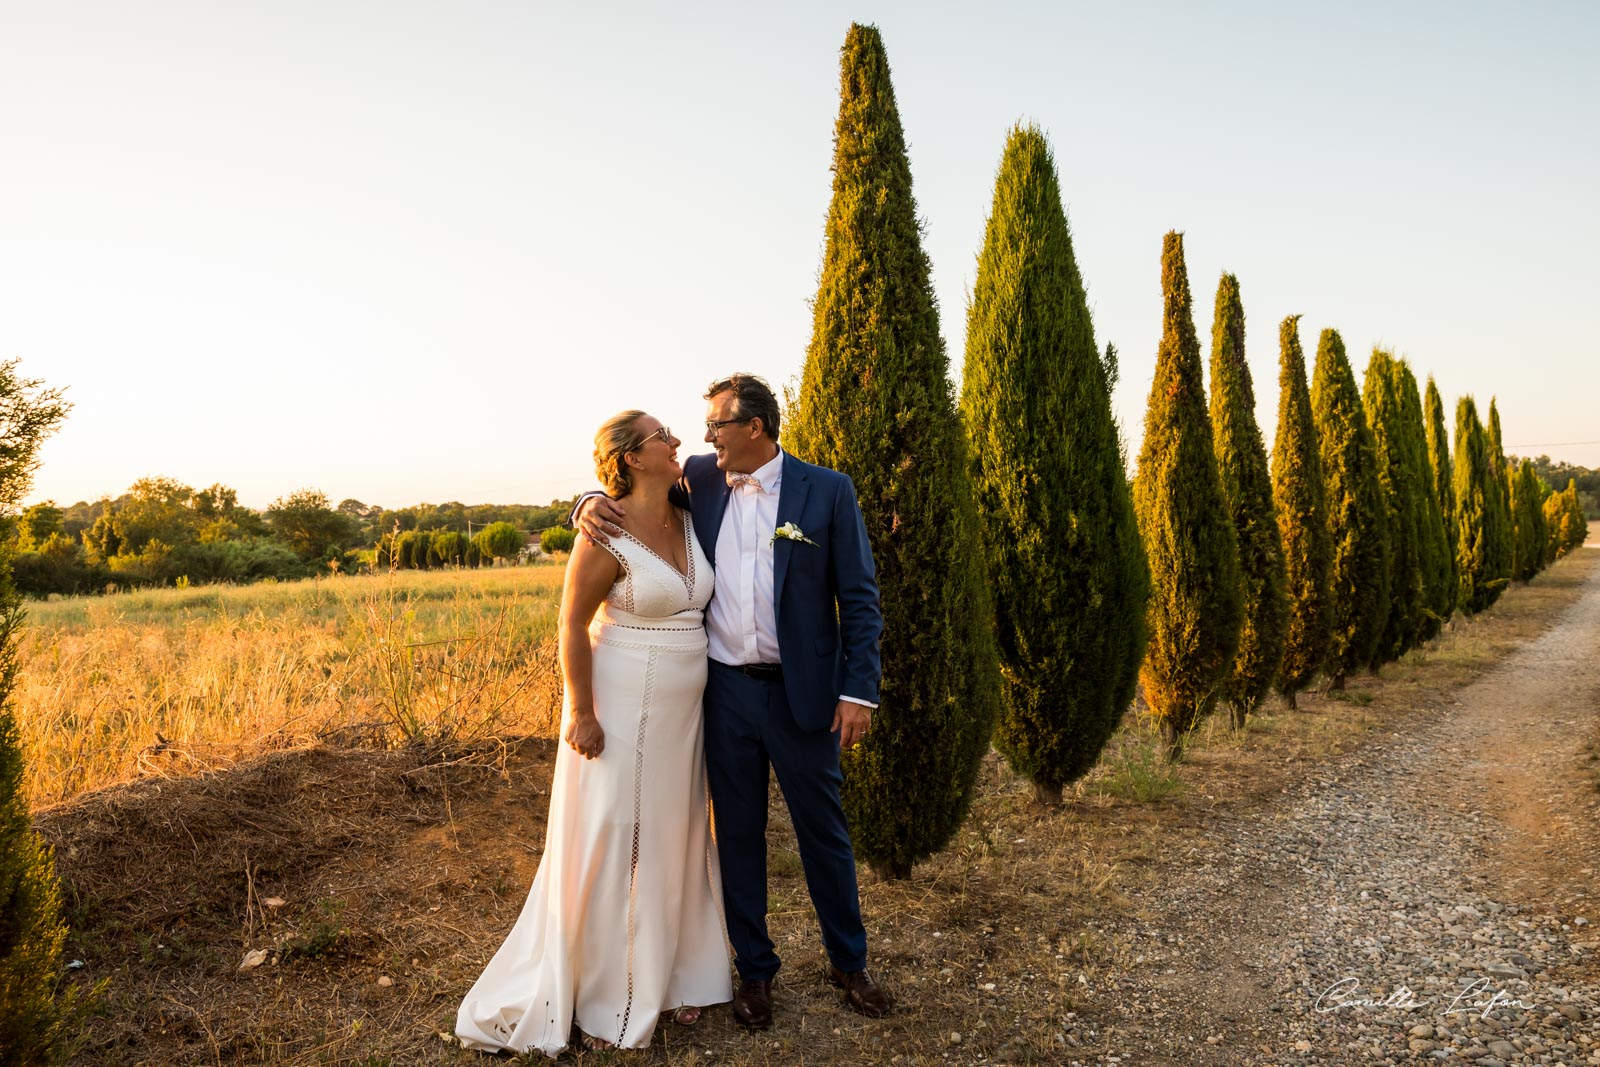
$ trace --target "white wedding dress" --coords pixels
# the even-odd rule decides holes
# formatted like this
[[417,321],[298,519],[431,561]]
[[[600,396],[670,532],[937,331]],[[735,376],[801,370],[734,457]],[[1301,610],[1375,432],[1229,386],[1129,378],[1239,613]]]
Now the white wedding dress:
[[[727,1002],[732,993],[719,875],[711,840],[702,735],[707,642],[701,614],[713,592],[712,572],[683,512],[688,565],[687,576],[626,533],[608,546],[624,568],[590,627],[596,714],[605,736],[602,755],[587,761],[563,743],[556,757],[544,854],[526,903],[511,933],[460,1005],[455,1031],[465,1047],[485,1050],[542,1051],[553,1057],[567,1046],[574,1021],[582,1032],[630,1048],[648,1045],[662,1011]],[[563,711],[562,737],[571,723],[570,700]]]

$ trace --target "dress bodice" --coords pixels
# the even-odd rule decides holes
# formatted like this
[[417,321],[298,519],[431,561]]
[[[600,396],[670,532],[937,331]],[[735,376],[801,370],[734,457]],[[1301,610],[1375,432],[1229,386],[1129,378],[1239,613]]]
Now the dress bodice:
[[618,560],[623,570],[607,595],[590,629],[597,637],[604,628],[619,627],[635,630],[678,631],[702,629],[704,609],[714,590],[712,570],[694,534],[688,513],[681,514],[688,570],[681,574],[672,564],[626,531],[605,546]]

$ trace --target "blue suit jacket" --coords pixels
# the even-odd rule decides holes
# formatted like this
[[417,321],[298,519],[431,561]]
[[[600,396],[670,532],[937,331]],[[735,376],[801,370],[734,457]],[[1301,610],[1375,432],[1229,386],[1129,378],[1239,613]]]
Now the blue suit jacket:
[[[774,603],[786,695],[796,722],[803,730],[825,730],[831,726],[838,698],[844,694],[874,703],[879,701],[881,615],[874,563],[852,481],[845,474],[803,462],[785,453],[776,524],[794,523],[815,545],[779,538],[774,545]],[[714,567],[717,541],[730,492],[712,454],[687,458],[680,487],[687,492],[695,533]]]

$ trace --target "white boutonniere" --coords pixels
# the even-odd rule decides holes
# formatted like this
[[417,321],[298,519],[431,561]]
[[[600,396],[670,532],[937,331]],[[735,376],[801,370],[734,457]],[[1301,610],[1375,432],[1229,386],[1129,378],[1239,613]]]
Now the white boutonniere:
[[805,536],[802,530],[792,522],[788,522],[775,530],[769,543],[774,545],[778,539],[790,540],[812,545],[818,544]]

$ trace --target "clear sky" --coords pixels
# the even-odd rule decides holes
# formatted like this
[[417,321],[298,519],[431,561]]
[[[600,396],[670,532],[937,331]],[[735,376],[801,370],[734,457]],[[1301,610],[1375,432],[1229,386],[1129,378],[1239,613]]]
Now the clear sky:
[[1498,395],[1508,449],[1600,467],[1600,256],[1600,5],[1570,4],[846,4],[266,2],[0,3],[0,355],[67,392],[77,407],[45,452],[33,499],[91,500],[151,474],[234,486],[252,507],[306,486],[391,507],[422,501],[541,502],[589,486],[592,431],[611,412],[642,406],[697,442],[705,382],[732,369],[759,372],[779,387],[798,376],[807,343],[827,205],[840,45],[851,20],[877,23],[889,51],[954,376],[959,380],[967,301],[1001,147],[1013,121],[1036,121],[1051,137],[1099,338],[1122,352],[1116,411],[1136,453],[1160,327],[1159,255],[1164,231],[1182,229],[1204,346],[1219,272],[1240,276],[1262,429],[1273,438],[1278,320],[1300,312],[1308,363],[1323,326],[1339,328],[1359,372],[1374,343],[1392,347],[1454,397]]

